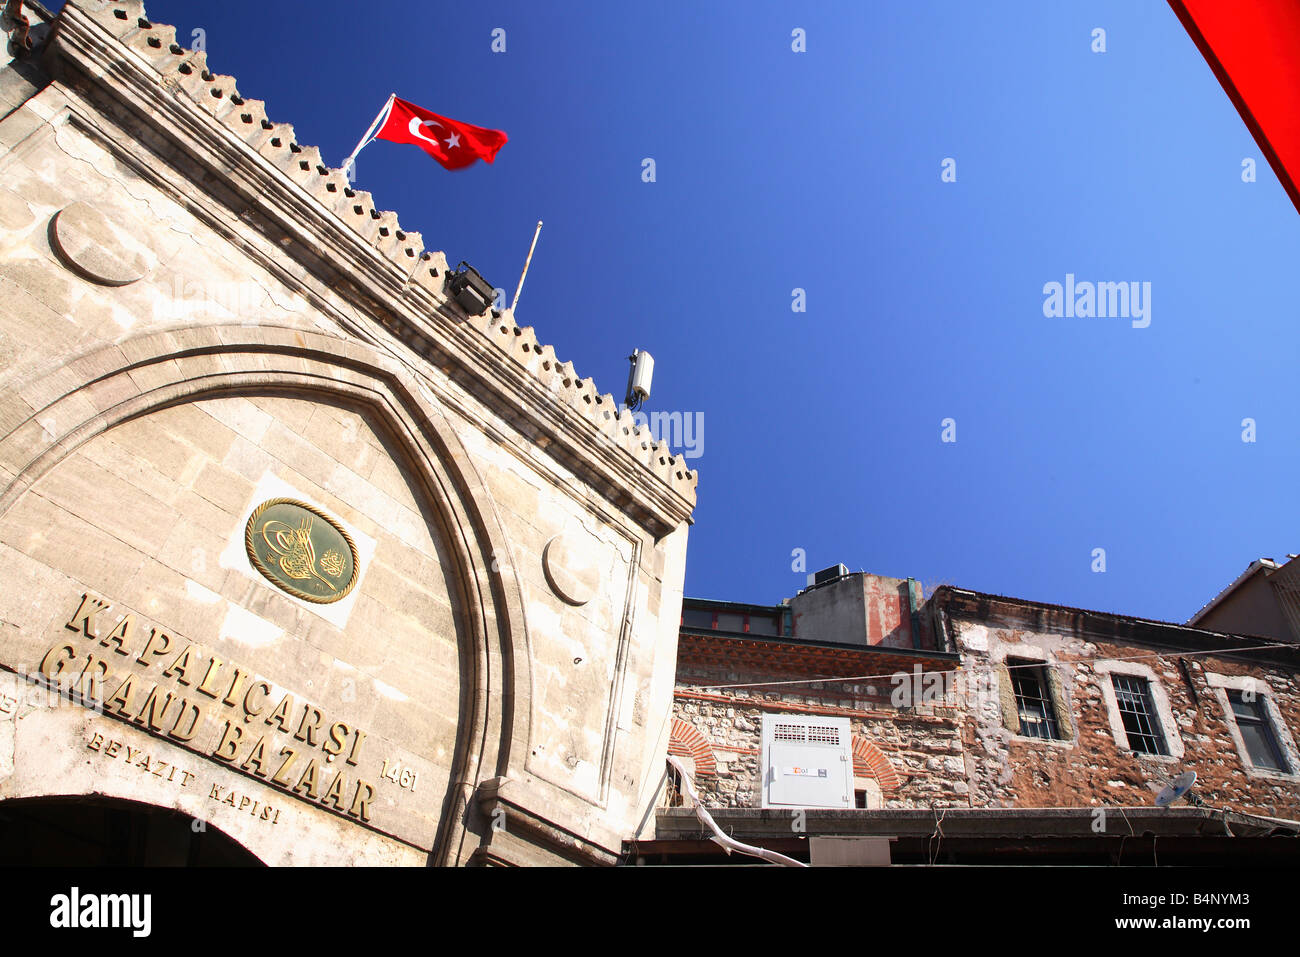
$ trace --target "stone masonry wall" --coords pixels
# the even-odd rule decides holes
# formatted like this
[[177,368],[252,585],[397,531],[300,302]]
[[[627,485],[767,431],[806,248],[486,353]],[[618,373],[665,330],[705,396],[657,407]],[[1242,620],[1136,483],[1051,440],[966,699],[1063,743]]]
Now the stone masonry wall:
[[[799,679],[807,674],[774,671],[762,674],[679,660],[678,683],[674,698],[674,715],[704,736],[716,765],[716,773],[697,773],[696,783],[706,807],[761,807],[761,733],[763,713],[849,717],[855,741],[855,777],[874,778],[880,788],[880,806],[897,808],[968,806],[969,802],[960,715],[954,706],[924,704],[911,708],[895,708],[890,702],[891,690],[888,681],[875,686],[830,681],[799,686],[796,693],[762,689],[708,689],[699,685]],[[878,751],[877,767],[866,773],[864,756],[873,748]]]
[[[1079,635],[1048,634],[963,621],[953,623],[967,678],[963,692],[970,718],[963,738],[971,768],[972,804],[976,806],[1025,807],[1152,806],[1156,793],[1180,771],[1197,771],[1196,793],[1210,806],[1293,819],[1300,813],[1300,757],[1291,741],[1300,725],[1300,699],[1290,672],[1211,655],[1161,652],[1135,645],[1091,640]],[[1046,741],[1014,734],[1005,727],[1001,702],[999,666],[1007,657],[1042,661],[1059,675],[1069,709],[1072,741]],[[1166,756],[1137,753],[1129,748],[1108,693],[1112,669],[1150,679],[1170,753]],[[1289,774],[1254,768],[1244,754],[1224,689],[1253,678],[1258,699],[1264,702],[1290,770]]]

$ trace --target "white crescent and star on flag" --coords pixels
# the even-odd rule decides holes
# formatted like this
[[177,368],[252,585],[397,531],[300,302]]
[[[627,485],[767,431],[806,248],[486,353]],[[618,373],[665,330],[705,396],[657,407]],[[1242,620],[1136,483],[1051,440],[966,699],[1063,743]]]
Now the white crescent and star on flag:
[[482,160],[490,164],[507,140],[506,132],[476,126],[443,116],[392,95],[345,164],[351,182],[356,155],[367,143],[378,139],[416,145],[447,170],[462,169]]
[[[441,148],[442,144],[435,138],[425,135],[422,129],[423,126],[443,128],[441,124],[432,120],[423,120],[418,117],[412,117],[408,125],[409,132],[414,136]],[[452,132],[450,138],[446,140],[446,148],[451,149],[460,145],[459,133]]]

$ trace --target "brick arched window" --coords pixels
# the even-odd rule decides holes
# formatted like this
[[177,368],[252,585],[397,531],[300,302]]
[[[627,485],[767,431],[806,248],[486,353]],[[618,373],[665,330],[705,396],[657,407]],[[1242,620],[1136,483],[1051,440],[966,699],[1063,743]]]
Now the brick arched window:
[[882,792],[892,791],[901,787],[902,779],[884,753],[875,745],[860,735],[854,735],[853,744],[854,776],[870,778],[876,781]]
[[694,726],[678,718],[674,718],[671,726],[668,753],[674,755],[693,758],[695,773],[713,775],[717,773],[716,762],[708,742],[702,733]]

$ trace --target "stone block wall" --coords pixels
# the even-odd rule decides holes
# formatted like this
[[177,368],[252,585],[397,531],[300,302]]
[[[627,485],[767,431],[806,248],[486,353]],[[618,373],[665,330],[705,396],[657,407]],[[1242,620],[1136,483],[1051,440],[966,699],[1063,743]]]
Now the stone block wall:
[[[507,312],[468,316],[446,293],[447,260],[333,169],[197,53],[178,46],[172,28],[150,22],[138,0],[70,2],[28,60],[0,119],[0,438],[0,668],[32,675],[52,650],[70,642],[81,666],[127,615],[143,641],[152,628],[175,636],[366,733],[364,778],[374,789],[366,820],[313,798],[313,783],[244,767],[253,739],[251,718],[233,761],[217,755],[236,743],[221,703],[191,740],[169,739],[122,699],[117,709],[7,708],[0,740],[0,798],[96,792],[174,808],[226,831],[263,859],[275,863],[400,863],[532,860],[614,861],[624,840],[650,827],[667,741],[686,542],[696,477]],[[356,540],[361,578],[338,604],[312,605],[284,592],[250,567],[243,536],[254,507],[276,496],[303,500],[338,521]],[[155,754],[192,772],[180,786],[104,761],[103,742],[119,740],[124,752]],[[282,808],[275,825],[223,803],[230,791]],[[110,607],[91,630],[67,627],[83,594]],[[107,654],[108,685],[120,686],[131,665]],[[187,689],[175,673],[158,687],[179,701]]]

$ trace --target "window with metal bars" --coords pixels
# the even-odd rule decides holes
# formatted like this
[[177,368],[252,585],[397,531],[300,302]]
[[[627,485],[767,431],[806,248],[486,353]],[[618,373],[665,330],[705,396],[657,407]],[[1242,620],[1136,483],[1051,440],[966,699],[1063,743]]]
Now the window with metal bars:
[[1038,663],[1008,659],[1007,665],[1016,699],[1021,734],[1032,737],[1055,740],[1060,738],[1054,709],[1048,693],[1048,679],[1043,667]]
[[1118,706],[1127,737],[1129,748],[1136,752],[1157,755],[1168,755],[1163,732],[1151,696],[1149,682],[1146,678],[1112,673],[1112,680]]
[[1251,762],[1254,767],[1286,772],[1290,770],[1278,742],[1261,696],[1253,695],[1249,701],[1241,690],[1228,690],[1228,696],[1233,714]]

